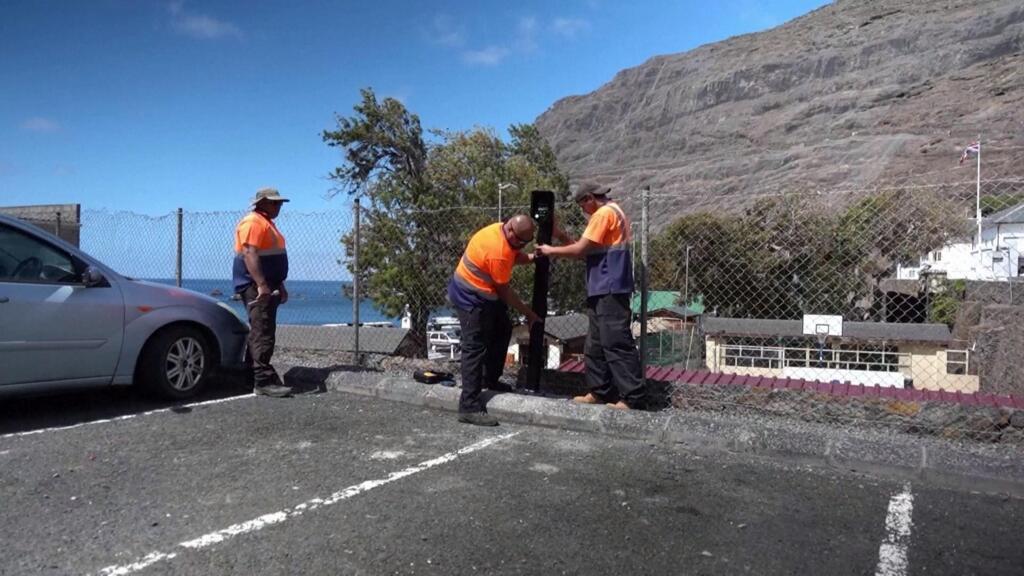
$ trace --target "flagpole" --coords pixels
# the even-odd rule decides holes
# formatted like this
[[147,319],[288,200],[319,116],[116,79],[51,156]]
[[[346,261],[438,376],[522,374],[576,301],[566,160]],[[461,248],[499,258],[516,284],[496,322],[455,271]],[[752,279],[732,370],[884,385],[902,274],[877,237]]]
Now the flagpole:
[[977,163],[976,198],[976,209],[977,231],[977,244],[979,256],[979,264],[982,260],[981,254],[982,246],[982,215],[980,201],[980,188],[981,166],[981,136],[979,133],[978,140]]

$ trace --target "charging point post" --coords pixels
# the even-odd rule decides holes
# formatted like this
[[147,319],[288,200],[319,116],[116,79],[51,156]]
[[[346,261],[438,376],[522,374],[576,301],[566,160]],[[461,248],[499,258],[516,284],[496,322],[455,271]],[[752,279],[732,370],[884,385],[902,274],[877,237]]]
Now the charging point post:
[[[542,257],[535,260],[535,272],[531,307],[542,320],[534,324],[530,332],[526,386],[534,392],[539,390],[542,371],[546,361],[544,341],[544,323],[547,313],[547,300],[549,288],[551,263],[549,258]],[[530,214],[537,224],[537,244],[551,244],[553,234],[555,199],[553,191],[535,190],[531,192],[531,205]]]

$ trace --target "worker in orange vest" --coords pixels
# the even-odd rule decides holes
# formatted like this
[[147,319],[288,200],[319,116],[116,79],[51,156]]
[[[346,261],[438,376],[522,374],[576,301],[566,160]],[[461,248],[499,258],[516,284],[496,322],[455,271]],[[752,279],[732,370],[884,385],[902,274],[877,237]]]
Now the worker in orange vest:
[[577,402],[587,404],[606,404],[614,408],[629,410],[644,404],[644,390],[639,355],[631,330],[632,317],[630,303],[634,286],[630,241],[630,222],[619,205],[609,199],[610,188],[587,182],[579,187],[573,198],[590,219],[581,239],[573,240],[557,225],[554,234],[563,246],[538,245],[536,252],[540,256],[584,258],[586,265],[588,332],[585,347],[585,375],[589,393],[573,398]]
[[255,394],[276,397],[292,396],[292,389],[285,385],[271,363],[275,346],[277,309],[289,299],[285,284],[288,274],[288,260],[285,239],[274,223],[284,203],[290,201],[272,187],[257,191],[252,203],[252,210],[237,225],[235,235],[235,256],[233,264],[233,281],[235,293],[240,295],[248,313],[250,326],[245,362],[247,369],[247,379],[252,381]]
[[509,305],[525,317],[530,325],[541,319],[510,287],[513,266],[528,264],[534,262],[534,254],[521,252],[534,238],[536,223],[527,215],[516,215],[503,222],[494,223],[479,230],[472,236],[448,285],[448,299],[455,308],[461,326],[461,365],[462,389],[459,405],[458,421],[483,426],[496,426],[499,422],[487,412],[479,396],[484,386],[496,386],[502,373],[512,330],[508,312]]

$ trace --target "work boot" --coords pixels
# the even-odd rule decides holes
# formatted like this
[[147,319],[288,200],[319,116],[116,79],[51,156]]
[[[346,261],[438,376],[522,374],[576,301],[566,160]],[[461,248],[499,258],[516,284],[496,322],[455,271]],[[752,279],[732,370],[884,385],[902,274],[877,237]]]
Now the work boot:
[[459,422],[471,424],[479,426],[498,426],[499,424],[496,418],[484,412],[469,412],[465,413],[459,413],[458,418]]
[[584,404],[602,404],[603,402],[592,393],[587,393],[586,395],[573,397],[573,402]]
[[292,388],[282,385],[270,384],[272,385],[256,386],[254,388],[254,395],[263,395],[271,397],[280,398],[289,397],[293,395]]
[[607,407],[619,410],[624,410],[626,411],[631,410],[630,406],[623,401],[619,401],[614,403],[609,403],[606,405]]

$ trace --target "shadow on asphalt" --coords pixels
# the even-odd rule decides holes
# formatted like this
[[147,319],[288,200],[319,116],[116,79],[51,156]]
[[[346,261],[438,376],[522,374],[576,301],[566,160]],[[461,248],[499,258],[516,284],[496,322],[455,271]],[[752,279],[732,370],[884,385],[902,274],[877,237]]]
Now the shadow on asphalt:
[[379,371],[368,368],[350,365],[337,364],[332,366],[322,367],[311,367],[295,366],[290,368],[281,375],[285,384],[293,389],[296,394],[316,394],[328,392],[327,381],[331,374],[335,372],[351,372],[355,373],[374,372]]
[[185,401],[163,400],[149,395],[137,387],[112,387],[35,396],[4,398],[0,400],[0,434],[27,432],[45,428],[69,426],[161,409],[169,408],[176,413],[187,413],[191,411],[187,404],[249,394],[251,390],[239,373],[222,373],[214,375],[206,389],[194,398]]

